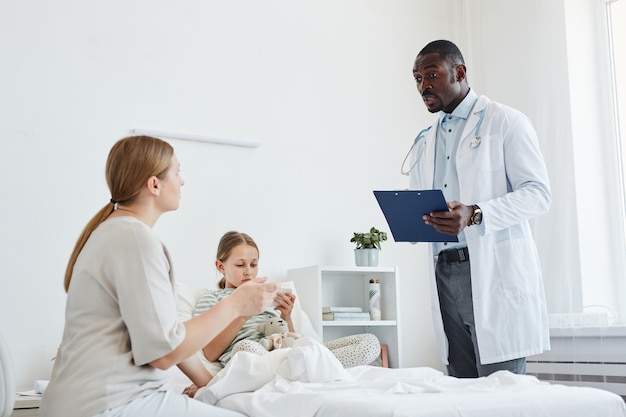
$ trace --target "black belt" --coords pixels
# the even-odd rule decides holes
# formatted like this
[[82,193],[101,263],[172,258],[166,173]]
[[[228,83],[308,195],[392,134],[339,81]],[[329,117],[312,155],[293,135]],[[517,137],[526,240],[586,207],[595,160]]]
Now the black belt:
[[447,263],[460,263],[464,262],[469,261],[469,253],[467,247],[463,247],[461,248],[454,248],[446,250],[439,252],[438,257],[438,262],[444,261]]

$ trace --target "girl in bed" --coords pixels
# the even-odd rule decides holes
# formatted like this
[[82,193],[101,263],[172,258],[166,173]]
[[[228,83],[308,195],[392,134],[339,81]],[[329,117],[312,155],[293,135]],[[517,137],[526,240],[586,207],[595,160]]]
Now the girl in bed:
[[[251,237],[244,233],[233,231],[226,233],[219,242],[215,264],[218,270],[223,276],[218,283],[218,290],[209,290],[199,298],[194,310],[194,315],[202,314],[224,299],[228,298],[241,285],[257,277],[259,253],[257,245]],[[223,368],[233,353],[240,350],[256,352],[261,354],[267,351],[257,342],[265,335],[257,330],[259,324],[266,321],[269,316],[280,316],[288,325],[290,333],[295,331],[291,315],[296,297],[292,292],[278,292],[274,300],[276,306],[268,309],[261,314],[238,317],[233,321],[215,338],[203,348],[204,355],[211,362],[219,361]],[[370,364],[380,355],[380,343],[375,335],[366,333],[337,339],[324,344],[335,354],[344,367],[350,367]]]
[[174,289],[174,277],[168,252],[152,229],[162,213],[178,209],[181,187],[184,183],[179,174],[179,164],[171,146],[162,140],[145,136],[134,136],[119,140],[112,148],[107,159],[106,176],[112,199],[88,223],[77,242],[66,269],[65,282],[67,298],[64,334],[55,361],[52,377],[41,402],[40,417],[102,417],[241,416],[241,414],[212,406],[167,390],[168,373],[163,371],[176,364],[197,386],[204,386],[212,377],[195,354],[237,317],[256,315],[272,304],[278,284],[265,282],[262,278],[250,280],[209,310],[185,322],[178,321]]

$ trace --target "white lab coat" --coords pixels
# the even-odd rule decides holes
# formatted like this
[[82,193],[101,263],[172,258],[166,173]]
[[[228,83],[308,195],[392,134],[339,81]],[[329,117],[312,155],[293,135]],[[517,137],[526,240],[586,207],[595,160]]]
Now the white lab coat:
[[[470,255],[473,304],[481,364],[488,364],[538,354],[550,348],[548,321],[540,264],[528,220],[547,211],[552,201],[547,173],[539,147],[536,134],[528,118],[521,112],[480,96],[470,114],[460,140],[456,158],[461,203],[478,204],[483,212],[482,225],[464,228]],[[436,129],[436,123],[418,139],[411,155],[410,187],[414,189],[433,189]],[[442,361],[447,364],[448,347],[441,317],[433,269],[431,264],[432,313]],[[479,130],[480,144],[475,147],[475,130],[483,110],[485,114]]]

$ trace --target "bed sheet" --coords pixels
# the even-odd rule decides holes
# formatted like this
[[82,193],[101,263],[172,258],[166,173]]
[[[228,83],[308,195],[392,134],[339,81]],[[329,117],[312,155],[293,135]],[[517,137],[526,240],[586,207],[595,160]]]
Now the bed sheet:
[[484,378],[464,379],[449,377],[431,368],[408,368],[394,369],[365,366],[343,369],[336,359],[322,344],[302,338],[293,348],[274,351],[262,356],[241,352],[235,355],[227,367],[214,378],[208,386],[199,390],[196,398],[221,407],[237,411],[252,417],[344,417],[348,415],[379,417],[385,416],[404,417],[596,417],[626,417],[626,406],[622,398],[610,392],[597,389],[548,384],[533,377],[501,371]]
[[349,392],[326,391],[306,394],[276,393],[263,392],[232,394],[219,401],[217,406],[239,412],[250,417],[291,417],[295,416],[336,417],[355,416],[368,417],[549,417],[621,417],[625,415],[623,400],[612,393],[591,388],[570,387],[559,385],[552,385],[548,387],[522,391],[463,392],[399,394],[375,393],[366,390]]

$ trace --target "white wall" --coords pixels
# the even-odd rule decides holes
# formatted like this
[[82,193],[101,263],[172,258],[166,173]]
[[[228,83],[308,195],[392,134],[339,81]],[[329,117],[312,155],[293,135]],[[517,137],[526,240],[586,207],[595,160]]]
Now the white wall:
[[[455,35],[459,14],[452,8],[455,2],[377,1],[199,1],[173,2],[143,0],[131,2],[0,2],[0,171],[3,182],[0,222],[2,281],[0,295],[0,331],[9,339],[19,386],[29,387],[34,379],[47,379],[62,332],[65,295],[62,289],[63,272],[75,240],[85,223],[110,197],[104,179],[104,162],[111,145],[136,127],[168,130],[260,141],[258,150],[173,141],[186,180],[180,210],[164,215],[156,229],[172,252],[178,279],[192,285],[215,286],[213,262],[218,238],[230,228],[250,233],[261,246],[261,272],[274,279],[284,279],[289,268],[314,264],[353,265],[351,232],[387,226],[371,192],[378,188],[405,188],[407,184],[398,167],[416,132],[431,119],[415,92],[411,71],[414,56],[427,41]],[[404,364],[441,366],[435,353],[430,319],[424,248],[386,242],[381,255],[381,264],[401,267]]]

